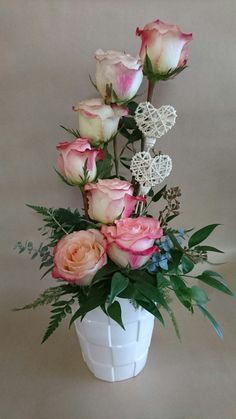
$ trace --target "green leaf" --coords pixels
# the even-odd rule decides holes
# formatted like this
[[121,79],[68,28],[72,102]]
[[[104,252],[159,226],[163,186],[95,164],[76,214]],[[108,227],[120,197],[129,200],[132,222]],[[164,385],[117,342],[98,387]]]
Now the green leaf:
[[177,297],[182,304],[189,310],[193,312],[192,301],[191,295],[190,292],[190,288],[186,286],[186,285],[183,279],[180,277],[176,275],[171,275],[170,278],[171,283],[174,291]]
[[169,265],[169,269],[177,271],[178,269],[179,264],[180,264],[183,253],[183,251],[178,249],[172,249],[170,250],[171,256],[171,261]]
[[213,317],[208,311],[205,307],[199,304],[197,305],[199,309],[203,314],[205,316],[206,316],[211,323],[215,331],[222,341],[223,339],[223,334],[221,329],[219,325]]
[[172,220],[178,216],[179,216],[179,213],[171,215],[166,218],[166,223],[168,223]]
[[150,300],[156,302],[167,310],[168,310],[168,305],[162,293],[154,286],[148,283],[138,282],[136,282],[135,285],[136,289],[142,294]]
[[121,309],[120,305],[118,301],[114,301],[107,309],[108,315],[115,321],[125,330],[125,327],[124,327],[121,315]]
[[206,239],[213,231],[219,224],[212,224],[202,228],[194,233],[190,238],[188,242],[188,244],[189,248],[193,248],[192,247],[197,245]]
[[167,185],[166,185],[152,197],[152,201],[155,202],[159,201],[161,198],[167,187]]
[[109,298],[109,302],[110,304],[114,301],[115,297],[119,295],[121,292],[127,288],[129,281],[129,279],[125,276],[119,272],[117,272],[113,275],[111,283],[111,288]]
[[60,125],[60,127],[72,135],[76,138],[80,138],[80,134],[78,130],[74,129],[71,129],[66,127],[62,125]]
[[205,291],[201,288],[197,286],[192,286],[190,289],[190,294],[193,300],[197,302],[199,304],[206,304],[209,300],[208,296]]
[[64,183],[68,185],[69,186],[75,186],[75,185],[71,183],[58,171],[57,170],[55,167],[54,170],[63,182]]
[[154,72],[153,71],[152,63],[146,51],[146,54],[144,64],[143,71],[144,75],[149,76],[153,76]]
[[66,315],[67,314],[65,309],[66,309],[65,303],[62,307],[58,307],[58,311],[57,312],[53,312],[52,316],[51,316],[49,325],[44,335],[41,343],[44,343],[54,332],[58,327],[61,322]]
[[204,271],[202,274],[197,276],[196,278],[200,280],[210,286],[217,289],[218,290],[229,295],[234,296],[234,293],[223,283],[217,279],[216,278],[216,277],[220,277],[221,279],[221,275],[216,272],[210,271]]
[[155,316],[161,323],[164,327],[164,320],[160,312],[156,306],[152,301],[145,301],[136,299],[136,302],[146,310]]
[[105,280],[109,279],[111,280],[114,273],[119,269],[112,261],[108,260],[108,263],[105,265],[99,270],[97,272],[93,278],[92,283],[91,281],[91,286],[94,286],[94,284],[98,283]]
[[66,285],[55,287],[51,287],[45,290],[33,303],[29,304],[26,305],[20,308],[13,309],[13,311],[18,311],[28,309],[34,309],[40,306],[42,306],[55,303],[57,302],[61,295],[72,294],[77,292],[77,287],[69,285],[64,286]]
[[179,340],[180,342],[181,340],[181,338],[179,329],[178,325],[177,320],[172,310],[169,310],[169,314],[174,328],[176,334]]
[[84,317],[89,311],[91,311],[96,308],[105,303],[106,299],[106,296],[102,293],[103,294],[93,295],[91,297],[87,297],[86,299],[76,312],[74,314],[71,319],[69,327],[71,327],[72,323],[78,318],[80,317]]
[[107,145],[105,145],[103,149],[103,159],[97,161],[97,177],[101,179],[108,178],[111,174],[112,169],[113,165],[113,160],[112,156],[108,151]]
[[137,126],[136,122],[134,118],[130,116],[124,116],[122,119],[122,121],[124,128],[130,130],[135,130],[133,129],[137,128]]
[[127,106],[128,106],[129,111],[129,115],[134,115],[135,113],[136,108],[137,110],[138,105],[139,104],[134,101],[130,101],[132,102],[129,102]]
[[182,270],[184,274],[186,274],[192,271],[194,267],[194,263],[185,255],[183,255],[182,258]]
[[91,83],[96,90],[98,91],[97,85],[95,83],[92,79],[91,75],[89,73],[89,78]]
[[208,245],[204,246],[197,246],[195,249],[195,250],[200,251],[207,252],[211,252],[224,253],[224,252],[214,247],[210,246],[206,246]]

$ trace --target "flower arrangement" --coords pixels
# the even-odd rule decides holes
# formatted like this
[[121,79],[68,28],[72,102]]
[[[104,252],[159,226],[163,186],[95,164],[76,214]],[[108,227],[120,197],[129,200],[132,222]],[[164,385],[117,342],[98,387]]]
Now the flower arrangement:
[[[214,247],[202,243],[219,224],[211,224],[196,231],[171,228],[171,221],[179,215],[181,191],[179,187],[162,186],[160,190],[155,190],[171,172],[172,162],[170,157],[156,150],[157,141],[174,126],[177,115],[175,109],[167,104],[158,109],[151,104],[155,86],[158,82],[172,79],[187,67],[188,49],[193,34],[185,34],[175,25],[167,24],[157,20],[136,31],[142,42],[139,57],[133,57],[126,53],[98,50],[95,55],[96,63],[96,82],[92,82],[100,97],[83,101],[72,107],[78,116],[79,130],[61,126],[73,139],[58,143],[57,173],[66,184],[80,188],[83,200],[83,212],[66,208],[50,208],[28,205],[43,217],[44,226],[39,229],[44,239],[38,248],[31,242],[18,242],[16,246],[20,253],[27,251],[33,259],[37,257],[41,259],[40,269],[45,269],[43,277],[50,273],[56,282],[47,289],[32,303],[16,310],[34,308],[48,304],[52,306],[50,323],[43,338],[43,342],[52,334],[67,315],[71,316],[70,325],[77,319],[83,319],[88,312],[98,307],[123,328],[122,310],[118,299],[127,299],[136,306],[140,306],[149,312],[164,326],[163,310],[167,312],[179,337],[179,330],[171,304],[173,296],[191,313],[198,309],[208,318],[218,335],[222,338],[222,332],[217,322],[206,308],[209,298],[205,290],[199,286],[199,281],[229,295],[233,295],[220,274],[210,269],[194,275],[195,264],[207,261],[209,252],[223,253]],[[144,75],[148,80],[147,102],[137,103],[135,99]],[[151,203],[158,205],[157,215],[153,217],[148,213]],[[189,286],[188,278],[197,282]],[[121,165],[124,170],[121,176],[120,169]]]

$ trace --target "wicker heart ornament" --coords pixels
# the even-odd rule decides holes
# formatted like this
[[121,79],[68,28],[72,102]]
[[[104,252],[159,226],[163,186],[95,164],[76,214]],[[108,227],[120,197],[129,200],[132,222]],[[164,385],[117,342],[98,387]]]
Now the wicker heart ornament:
[[149,187],[157,185],[161,183],[171,173],[172,167],[172,162],[171,158],[167,155],[162,154],[158,155],[153,158],[148,151],[144,151],[135,154],[132,159],[130,169],[137,182],[144,186]]
[[149,102],[140,103],[135,112],[135,120],[141,132],[143,133],[145,137],[150,138],[150,137],[159,138],[168,132],[175,124],[176,119],[177,115],[176,111],[174,107],[170,105],[164,105],[157,109]]

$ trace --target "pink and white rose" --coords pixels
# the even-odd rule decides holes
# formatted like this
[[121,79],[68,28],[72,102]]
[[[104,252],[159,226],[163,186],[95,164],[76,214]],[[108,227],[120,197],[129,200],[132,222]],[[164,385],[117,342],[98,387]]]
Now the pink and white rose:
[[94,184],[89,184],[85,185],[85,190],[88,201],[88,213],[90,218],[105,224],[113,223],[114,219],[120,218],[129,217],[133,211],[138,201],[145,201],[145,198],[141,197],[133,197],[133,187],[130,182],[125,181],[115,178],[111,179],[98,180],[98,182]]
[[154,244],[155,240],[161,238],[163,234],[163,231],[158,220],[148,217],[138,217],[136,218],[126,218],[115,221],[114,226],[102,226],[101,232],[103,233],[107,240],[107,252],[111,260],[121,267],[129,266],[134,269],[138,269],[147,262],[154,252],[155,252],[159,249]]
[[81,102],[77,105],[73,107],[73,110],[78,112],[79,122],[79,128],[80,134],[84,137],[89,138],[94,145],[96,145],[107,142],[109,140],[117,133],[119,121],[121,117],[128,114],[128,108],[120,107],[116,105],[106,105],[103,100],[98,98],[99,99],[92,99]]
[[171,70],[173,70],[186,64],[188,57],[188,51],[187,47],[192,39],[192,33],[187,34],[182,32],[178,26],[165,23],[159,20],[153,22],[148,24],[142,29],[137,28],[136,34],[141,37],[142,43],[140,53],[141,60],[144,64],[146,52],[152,63],[154,72],[164,74]]
[[57,145],[57,149],[60,153],[57,162],[58,167],[63,177],[71,184],[76,185],[80,185],[86,182],[92,182],[96,178],[97,172],[96,162],[96,158],[100,160],[103,158],[103,153],[101,149],[92,148],[87,138],[78,138],[72,142],[62,142]]
[[106,241],[103,235],[98,231],[94,229],[90,229],[85,231],[82,230],[66,235],[59,241],[54,249],[54,265],[52,275],[55,278],[59,278],[74,284],[85,286],[90,284],[97,271],[103,267],[107,263],[106,246]]
[[105,52],[100,49],[96,51],[95,56],[97,62],[96,67],[96,83],[98,90],[104,99],[106,95],[106,84],[112,84],[112,88],[115,93],[112,97],[112,101],[116,103],[117,99],[121,101],[127,101],[134,97],[138,90],[142,82],[143,77],[142,68],[142,63],[139,57],[133,57],[129,54],[124,53],[111,50]]

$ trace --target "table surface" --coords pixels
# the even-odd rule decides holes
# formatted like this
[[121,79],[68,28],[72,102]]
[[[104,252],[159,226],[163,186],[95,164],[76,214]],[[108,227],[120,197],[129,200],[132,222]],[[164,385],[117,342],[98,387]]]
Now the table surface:
[[[156,324],[150,349],[149,357],[146,367],[140,375],[127,381],[115,383],[107,383],[94,378],[83,362],[78,342],[74,330],[69,332],[66,321],[46,344],[40,346],[40,340],[48,321],[48,310],[41,308],[35,311],[11,312],[11,308],[31,301],[36,297],[38,292],[51,284],[51,280],[36,281],[38,274],[34,265],[25,258],[18,256],[14,265],[9,257],[3,258],[4,270],[4,279],[1,283],[1,350],[0,415],[1,419],[116,419],[121,418],[134,419],[236,419],[236,356],[235,319],[236,309],[235,300],[213,290],[209,294],[211,299],[211,311],[220,323],[224,331],[224,343],[218,339],[205,318],[198,314],[193,317],[182,309],[178,303],[174,303],[175,312],[179,323],[183,342],[179,343],[168,321],[166,329]],[[219,267],[226,277],[230,285],[235,288],[234,274],[236,266],[233,255],[228,263]]]

